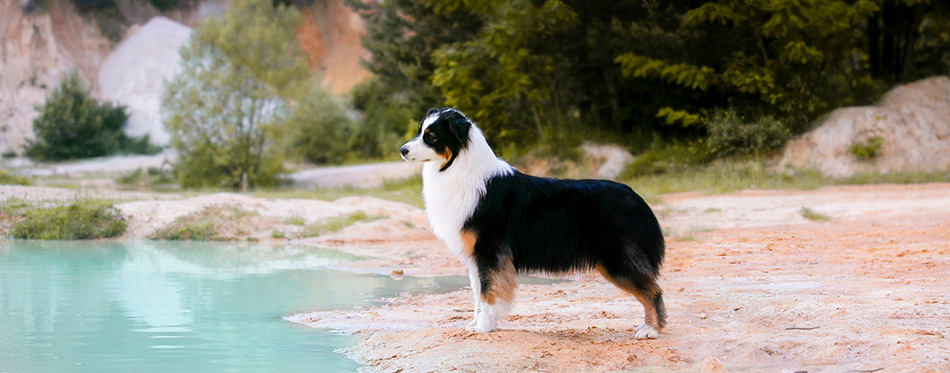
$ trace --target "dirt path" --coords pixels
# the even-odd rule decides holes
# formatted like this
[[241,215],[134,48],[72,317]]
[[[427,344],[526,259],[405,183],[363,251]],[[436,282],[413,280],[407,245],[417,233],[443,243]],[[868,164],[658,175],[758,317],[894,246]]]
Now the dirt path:
[[[465,289],[447,294],[391,298],[386,305],[367,309],[309,313],[287,317],[292,321],[369,337],[347,353],[373,371],[564,371],[629,369],[699,371],[950,371],[950,208],[950,184],[927,184],[906,186],[831,187],[812,191],[749,191],[720,196],[684,194],[666,196],[665,204],[655,207],[670,238],[661,284],[665,291],[670,323],[657,340],[633,340],[634,328],[643,319],[640,305],[595,274],[579,274],[574,281],[548,285],[530,285],[519,288],[517,305],[496,333],[482,335],[461,331],[471,316],[471,294]],[[373,255],[377,258],[353,265],[363,270],[381,272],[398,269],[413,275],[465,273],[436,240],[419,232],[391,245],[358,243],[366,227],[340,231],[335,239],[321,238],[323,244],[336,245],[343,250]],[[799,212],[803,206],[833,218],[829,222],[805,220]]]

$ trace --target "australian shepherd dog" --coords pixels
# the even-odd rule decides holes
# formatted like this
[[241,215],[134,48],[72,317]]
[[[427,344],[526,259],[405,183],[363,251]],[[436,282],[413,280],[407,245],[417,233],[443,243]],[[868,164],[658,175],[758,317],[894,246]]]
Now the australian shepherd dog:
[[467,268],[475,298],[474,319],[465,329],[479,333],[496,331],[500,320],[513,304],[517,272],[544,272],[559,273],[595,269],[616,286],[636,297],[645,310],[645,322],[636,329],[636,339],[656,338],[666,319],[661,289],[656,281],[664,255],[664,239],[655,215],[642,198],[626,185],[604,180],[562,180],[536,177],[523,174],[496,157],[479,128],[460,111],[450,108],[429,110],[419,125],[417,135],[401,147],[402,159],[412,162],[422,162],[423,194],[428,221],[435,233]]

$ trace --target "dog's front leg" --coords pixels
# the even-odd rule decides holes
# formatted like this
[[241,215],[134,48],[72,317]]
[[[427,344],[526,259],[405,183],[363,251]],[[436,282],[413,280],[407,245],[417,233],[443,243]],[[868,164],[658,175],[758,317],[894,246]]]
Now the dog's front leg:
[[499,261],[490,265],[486,263],[478,263],[478,273],[479,291],[477,295],[475,324],[471,331],[482,333],[492,332],[498,329],[498,321],[507,314],[513,304],[514,298],[514,292],[517,285],[515,281],[515,269],[510,259]]
[[469,265],[469,276],[472,289],[473,296],[474,302],[474,316],[472,321],[466,326],[465,331],[474,331],[478,320],[479,311],[480,287],[480,282],[477,269],[474,265]]

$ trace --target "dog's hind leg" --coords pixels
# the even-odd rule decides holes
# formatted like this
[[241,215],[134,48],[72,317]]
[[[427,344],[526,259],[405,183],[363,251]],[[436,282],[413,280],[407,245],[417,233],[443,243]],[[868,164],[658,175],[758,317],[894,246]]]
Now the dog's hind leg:
[[645,315],[643,324],[637,327],[636,339],[655,339],[665,324],[665,307],[660,286],[656,282],[655,277],[645,274],[637,273],[633,274],[627,273],[620,273],[616,270],[606,268],[602,265],[598,265],[597,269],[606,279],[623,290],[635,296],[643,306]]
[[514,301],[514,292],[517,286],[515,277],[516,271],[510,259],[505,259],[493,266],[479,265],[480,289],[479,299],[476,306],[477,312],[474,326],[471,330],[480,333],[491,332],[497,330],[498,321],[510,311]]

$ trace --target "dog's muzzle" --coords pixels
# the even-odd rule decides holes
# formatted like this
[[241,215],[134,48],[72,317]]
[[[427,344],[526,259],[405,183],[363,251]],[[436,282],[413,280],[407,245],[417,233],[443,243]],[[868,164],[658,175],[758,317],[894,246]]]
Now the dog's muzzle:
[[400,149],[402,159],[408,161],[408,159],[406,159],[406,155],[408,154],[409,150],[407,146],[405,145],[403,145]]

